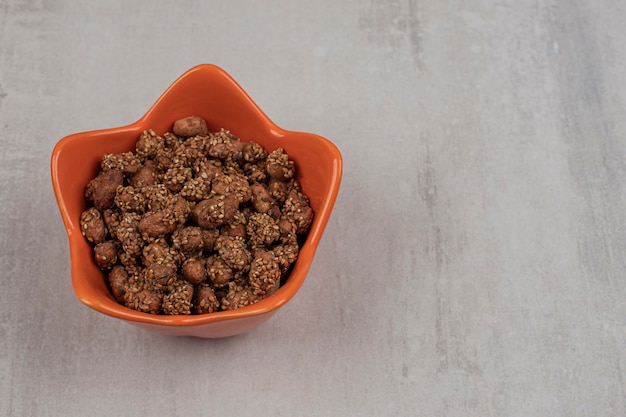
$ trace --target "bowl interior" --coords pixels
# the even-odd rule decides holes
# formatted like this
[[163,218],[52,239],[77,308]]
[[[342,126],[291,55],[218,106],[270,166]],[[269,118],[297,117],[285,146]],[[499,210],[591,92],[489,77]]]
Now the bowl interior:
[[[86,132],[67,136],[57,143],[52,154],[51,173],[54,191],[69,239],[72,282],[75,293],[82,302],[103,313],[129,321],[167,325],[195,325],[267,313],[281,306],[294,296],[305,278],[333,207],[341,180],[342,160],[338,149],[329,141],[315,134],[283,130],[274,124],[256,105],[234,80],[218,67],[211,65],[200,65],[183,74],[157,101],[143,117],[133,124],[117,128]],[[92,248],[80,233],[79,216],[87,207],[84,197],[84,188],[88,181],[97,175],[101,158],[106,153],[116,153],[134,150],[135,142],[143,130],[152,129],[159,134],[170,131],[174,120],[190,115],[203,116],[211,130],[227,129],[244,141],[254,140],[270,151],[281,146],[295,163],[297,176],[305,193],[309,196],[315,217],[306,241],[287,281],[276,293],[253,305],[239,309],[203,315],[181,316],[158,316],[137,312],[117,303],[107,288],[104,275],[94,263]]]

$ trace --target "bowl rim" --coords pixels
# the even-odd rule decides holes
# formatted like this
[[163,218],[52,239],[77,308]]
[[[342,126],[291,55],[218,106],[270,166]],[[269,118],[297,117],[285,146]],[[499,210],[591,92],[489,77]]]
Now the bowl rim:
[[[141,118],[134,122],[124,126],[80,132],[69,135],[58,141],[53,150],[50,165],[52,186],[68,239],[70,256],[70,271],[74,293],[82,303],[103,314],[130,322],[169,326],[198,326],[272,313],[284,305],[293,298],[300,288],[314,259],[314,255],[335,203],[341,181],[343,165],[342,156],[337,146],[324,137],[311,133],[285,130],[276,125],[251,98],[247,93],[226,71],[214,64],[200,64],[189,69],[175,80],[157,99]],[[290,276],[297,272],[302,275],[300,279],[290,279],[273,294],[256,303],[238,309],[198,315],[154,315],[133,310],[116,302],[112,305],[86,295],[82,287],[84,283],[79,280],[74,271],[73,255],[75,248],[84,238],[71,219],[61,192],[61,184],[58,173],[59,169],[59,159],[65,148],[89,135],[119,132],[133,132],[139,129],[150,128],[146,123],[166,99],[184,82],[191,77],[200,77],[207,82],[225,82],[232,94],[236,95],[238,100],[261,121],[269,133],[277,136],[304,135],[315,137],[331,156],[332,162],[332,171],[329,191],[323,198],[321,209],[317,210],[313,225],[299,253],[306,253],[311,259],[303,265],[296,262]]]

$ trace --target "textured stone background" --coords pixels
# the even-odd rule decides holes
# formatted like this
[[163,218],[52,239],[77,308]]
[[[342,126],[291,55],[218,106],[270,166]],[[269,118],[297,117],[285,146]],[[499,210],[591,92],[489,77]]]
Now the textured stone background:
[[[536,0],[456,2],[428,0],[276,1],[116,1],[104,2],[0,0],[0,416],[186,416],[190,415],[291,416],[626,416],[626,47],[626,3],[618,0]],[[81,131],[124,125],[137,120],[171,83],[188,68],[203,62],[218,64],[231,74],[276,123],[287,129],[313,131],[334,141],[345,156],[344,179],[336,207],[307,280],[297,297],[265,325],[245,335],[221,340],[173,338],[145,332],[92,311],[76,300],[70,285],[67,242],[50,184],[49,161],[52,148],[62,136]]]

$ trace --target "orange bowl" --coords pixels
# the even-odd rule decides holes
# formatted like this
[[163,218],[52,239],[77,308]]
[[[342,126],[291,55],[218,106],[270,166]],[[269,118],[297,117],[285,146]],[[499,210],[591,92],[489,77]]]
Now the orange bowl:
[[[74,292],[79,300],[96,311],[148,330],[170,335],[216,338],[230,336],[245,332],[265,322],[292,298],[301,287],[306,277],[335,202],[342,175],[342,157],[336,146],[326,139],[315,134],[283,130],[272,122],[237,83],[222,69],[213,65],[205,64],[191,68],[171,85],[141,119],[127,126],[74,134],[61,139],[53,150],[51,158],[51,175],[54,192],[69,240],[71,275]],[[88,207],[84,197],[84,189],[89,180],[97,175],[102,156],[106,153],[119,153],[133,150],[139,136],[145,129],[153,129],[158,135],[170,131],[174,121],[193,114],[204,117],[210,130],[228,129],[243,141],[254,140],[270,151],[281,146],[295,163],[297,176],[316,214],[305,242],[286,282],[275,293],[256,303],[239,309],[200,315],[153,315],[136,311],[119,304],[108,289],[105,276],[93,261],[93,248],[80,233],[79,216]]]

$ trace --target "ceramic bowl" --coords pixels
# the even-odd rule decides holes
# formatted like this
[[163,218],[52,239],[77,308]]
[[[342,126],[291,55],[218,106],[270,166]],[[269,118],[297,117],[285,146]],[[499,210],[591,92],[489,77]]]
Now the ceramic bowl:
[[[73,134],[60,140],[54,148],[51,159],[51,173],[53,189],[69,240],[70,266],[73,290],[80,301],[96,311],[148,330],[170,335],[216,338],[231,336],[248,331],[265,322],[294,297],[304,282],[332,211],[339,188],[342,174],[342,158],[338,148],[328,140],[316,134],[284,130],[273,123],[238,84],[222,69],[213,65],[203,64],[188,70],[169,87],[143,117],[130,125],[108,129]],[[310,231],[287,280],[276,292],[255,304],[234,310],[201,315],[153,315],[132,310],[117,303],[107,287],[105,276],[95,264],[91,246],[81,234],[79,224],[80,214],[88,207],[84,198],[84,186],[98,173],[100,160],[105,153],[118,153],[134,150],[134,144],[143,130],[152,129],[159,135],[171,130],[173,121],[193,114],[203,117],[211,131],[226,128],[244,141],[254,140],[270,151],[281,146],[295,163],[297,175],[304,193],[309,196],[315,215]]]

